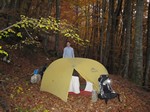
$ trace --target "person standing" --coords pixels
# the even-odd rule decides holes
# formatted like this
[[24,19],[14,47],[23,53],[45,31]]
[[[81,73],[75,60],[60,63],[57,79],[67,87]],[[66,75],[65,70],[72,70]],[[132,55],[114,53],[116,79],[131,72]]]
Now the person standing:
[[74,50],[71,46],[70,42],[68,40],[67,45],[64,49],[63,52],[63,58],[74,58],[75,57],[74,52]]
[[[79,77],[78,76],[74,76],[74,72],[70,82],[69,92],[73,92],[77,94],[81,93],[80,92],[80,88]],[[66,47],[64,49],[63,54],[63,58],[74,58],[75,57],[74,52],[74,50],[71,46],[70,42],[68,40]]]

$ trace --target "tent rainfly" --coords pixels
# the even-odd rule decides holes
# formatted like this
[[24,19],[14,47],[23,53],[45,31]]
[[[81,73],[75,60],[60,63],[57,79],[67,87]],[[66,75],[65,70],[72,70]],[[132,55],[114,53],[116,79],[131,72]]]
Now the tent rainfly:
[[93,84],[93,88],[97,91],[99,91],[99,87],[98,78],[101,76],[99,75],[108,74],[108,72],[104,66],[100,63],[94,60],[86,58],[61,58],[57,60],[56,60],[49,65],[45,71],[42,80],[40,90],[43,91],[49,92],[63,100],[63,101],[67,102],[68,94],[70,83],[74,69],[87,81],[92,83]]

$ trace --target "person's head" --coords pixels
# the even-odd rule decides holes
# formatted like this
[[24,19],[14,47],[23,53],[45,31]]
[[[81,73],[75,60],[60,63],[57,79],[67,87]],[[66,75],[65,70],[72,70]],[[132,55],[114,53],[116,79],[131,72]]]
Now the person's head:
[[69,41],[68,40],[66,44],[68,48],[69,46],[70,48],[70,44],[71,45]]

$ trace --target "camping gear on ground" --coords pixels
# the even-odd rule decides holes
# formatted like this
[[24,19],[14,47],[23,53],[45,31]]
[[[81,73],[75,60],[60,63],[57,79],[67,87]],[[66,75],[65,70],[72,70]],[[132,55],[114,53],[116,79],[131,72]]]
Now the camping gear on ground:
[[35,69],[32,76],[31,77],[31,82],[32,84],[37,83],[39,83],[41,80],[41,75],[37,73],[40,71],[37,69]]
[[45,71],[42,79],[41,84],[40,90],[43,91],[49,92],[58,97],[64,101],[66,102],[68,97],[68,93],[72,76],[73,71],[76,70],[81,76],[82,77],[87,81],[92,83],[93,85],[93,89],[97,91],[99,91],[99,86],[98,79],[101,74],[108,74],[108,72],[104,66],[100,63],[94,60],[85,58],[62,58],[53,62],[49,65]]
[[48,64],[44,64],[43,66],[38,69],[38,74],[42,75],[41,76],[42,79],[45,69],[46,71],[47,65]]
[[33,73],[34,75],[38,74],[38,71],[40,70],[36,69],[35,69]]
[[33,76],[31,78],[31,83],[35,84],[33,83],[39,83],[41,80],[43,76],[45,69],[46,71],[47,65],[46,63],[45,65],[39,68],[40,69],[35,69],[33,73]]
[[31,82],[32,84],[39,83],[41,80],[41,75],[40,74],[36,74],[32,76],[31,77]]
[[92,92],[92,102],[96,102],[98,98],[97,93],[94,89]]
[[114,99],[112,98],[118,97],[119,102],[120,100],[120,95],[113,90],[110,83],[111,82],[108,75],[101,75],[98,80],[99,82],[100,89],[100,93],[98,94],[98,98],[103,99],[104,99],[106,104],[107,104],[107,103],[109,99]]

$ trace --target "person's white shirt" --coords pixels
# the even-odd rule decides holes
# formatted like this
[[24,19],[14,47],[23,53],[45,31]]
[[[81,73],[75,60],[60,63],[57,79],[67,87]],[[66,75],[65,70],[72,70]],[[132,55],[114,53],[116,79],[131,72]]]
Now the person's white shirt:
[[71,47],[69,42],[67,42],[67,45],[64,49],[63,54],[63,58],[74,58],[75,57],[74,54],[74,49]]

